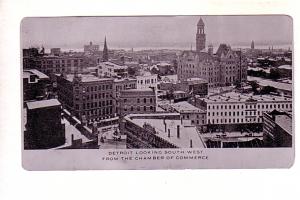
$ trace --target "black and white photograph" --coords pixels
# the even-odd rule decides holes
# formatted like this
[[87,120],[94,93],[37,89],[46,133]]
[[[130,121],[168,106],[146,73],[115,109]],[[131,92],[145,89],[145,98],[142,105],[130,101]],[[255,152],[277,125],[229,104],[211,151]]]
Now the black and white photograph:
[[[293,19],[286,15],[202,15],[148,16],[139,16],[49,17],[27,17],[22,20],[20,34],[21,38],[22,110],[22,161],[25,168],[30,170],[111,169],[173,169],[196,168],[241,168],[288,167],[293,163],[294,153],[293,84]],[[279,163],[271,159],[275,155],[282,159]],[[254,162],[257,157],[263,158]]]

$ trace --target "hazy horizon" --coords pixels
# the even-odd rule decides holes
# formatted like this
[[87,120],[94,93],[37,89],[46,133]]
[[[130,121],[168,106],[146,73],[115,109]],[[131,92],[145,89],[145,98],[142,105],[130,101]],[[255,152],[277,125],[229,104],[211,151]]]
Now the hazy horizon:
[[[26,48],[34,46],[43,46],[47,49],[55,47],[59,47],[63,49],[83,49],[83,45],[87,44],[91,41],[95,44],[99,44],[102,50],[105,35],[110,49],[150,48],[161,48],[188,49],[195,48],[195,43],[196,25],[200,16],[143,16],[141,17],[63,17],[41,18],[24,18],[21,25],[21,48]],[[292,21],[288,16],[280,15],[264,15],[260,16],[201,16],[203,20],[205,24],[206,41],[206,45],[211,44],[216,48],[219,44],[224,43],[234,46],[250,46],[252,39],[255,43],[255,46],[291,46],[293,42]]]

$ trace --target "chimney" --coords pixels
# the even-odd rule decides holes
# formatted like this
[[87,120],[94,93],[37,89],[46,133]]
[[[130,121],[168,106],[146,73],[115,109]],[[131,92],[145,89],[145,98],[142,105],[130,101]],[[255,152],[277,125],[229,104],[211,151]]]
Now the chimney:
[[193,144],[191,139],[190,142],[190,148],[193,148]]
[[72,133],[71,135],[71,146],[73,143],[74,139],[74,135]]
[[166,133],[167,131],[167,125],[164,121],[165,131]]
[[177,138],[180,138],[180,127],[181,126],[177,125]]
[[168,138],[170,138],[170,129],[168,129]]

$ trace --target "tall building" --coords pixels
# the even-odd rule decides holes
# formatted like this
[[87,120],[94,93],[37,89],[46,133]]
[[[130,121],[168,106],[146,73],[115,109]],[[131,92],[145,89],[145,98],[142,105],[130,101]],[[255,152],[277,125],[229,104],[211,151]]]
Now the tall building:
[[255,49],[254,42],[252,39],[251,46],[251,50],[254,50]]
[[67,109],[70,113],[76,117],[81,121],[85,123],[101,122],[101,120],[106,119],[106,120],[115,117],[115,108],[113,84],[113,79],[109,78],[99,78],[93,75],[85,74],[63,74],[61,75],[57,75],[57,83],[59,100],[62,102],[63,107]]
[[103,56],[103,60],[102,58],[103,62],[109,61],[108,60],[108,48],[107,47],[106,36],[104,41]]
[[241,51],[234,50],[228,45],[221,43],[215,55],[212,52],[212,47],[209,48],[209,53],[201,51],[205,47],[205,43],[204,24],[201,18],[197,25],[197,34],[196,41],[197,51],[183,51],[178,60],[178,67],[177,71],[179,80],[185,80],[188,78],[194,78],[196,77],[204,79],[208,82],[208,88],[226,86],[239,82],[245,82],[247,78],[247,65],[246,58]]
[[202,19],[203,18],[200,18],[197,24],[196,42],[196,52],[198,53],[202,51],[204,48],[205,50],[206,37],[206,33],[205,35],[204,29],[205,25]]
[[27,102],[26,107],[26,116],[27,116],[25,125],[24,138],[24,149],[47,149],[56,147],[65,144],[65,128],[61,121],[61,105],[59,101],[55,99],[50,99],[52,100],[47,100]]

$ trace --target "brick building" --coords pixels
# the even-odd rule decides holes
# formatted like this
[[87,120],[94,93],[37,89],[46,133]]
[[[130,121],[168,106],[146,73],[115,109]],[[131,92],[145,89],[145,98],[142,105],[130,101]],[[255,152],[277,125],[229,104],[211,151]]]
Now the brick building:
[[154,90],[152,89],[130,89],[128,90],[124,90],[120,92],[120,96],[119,101],[120,108],[119,109],[122,115],[132,114],[139,113],[154,113],[156,110],[156,95]]
[[57,75],[57,79],[58,93],[59,99],[62,103],[63,107],[65,108],[74,115],[81,121],[84,123],[88,123],[97,122],[103,119],[107,119],[115,117],[115,103],[113,98],[114,94],[113,83],[113,79],[107,78],[99,78],[95,76],[86,74],[68,74],[66,75]]

